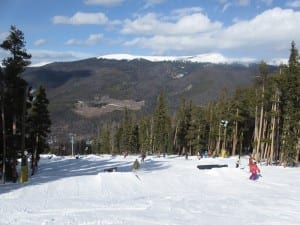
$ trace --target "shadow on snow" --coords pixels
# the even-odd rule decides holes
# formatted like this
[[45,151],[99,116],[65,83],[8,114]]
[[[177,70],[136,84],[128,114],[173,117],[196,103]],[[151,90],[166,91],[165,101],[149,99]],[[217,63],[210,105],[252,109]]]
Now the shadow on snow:
[[[41,158],[38,169],[35,175],[30,177],[28,182],[22,184],[18,183],[7,183],[4,185],[0,184],[0,195],[26,186],[33,185],[38,185],[44,183],[50,182],[64,178],[71,177],[81,176],[96,175],[100,173],[107,173],[103,171],[106,169],[117,167],[117,173],[128,173],[133,171],[133,164],[134,160],[139,157],[134,157],[122,159],[123,158],[117,159],[119,158],[113,156],[109,157],[95,156],[92,157],[88,156],[83,156],[78,159],[67,157]],[[163,170],[169,167],[161,161],[157,161],[150,159],[146,159],[144,162],[140,163],[140,167],[139,171],[151,172],[157,170]]]

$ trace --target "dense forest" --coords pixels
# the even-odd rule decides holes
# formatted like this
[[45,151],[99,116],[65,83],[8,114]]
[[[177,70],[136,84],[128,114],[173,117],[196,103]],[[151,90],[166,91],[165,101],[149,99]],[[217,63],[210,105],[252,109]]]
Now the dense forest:
[[228,155],[253,154],[257,161],[265,161],[267,165],[278,164],[288,166],[296,166],[299,160],[300,149],[300,67],[298,50],[292,41],[288,65],[281,65],[275,73],[270,74],[266,63],[262,61],[259,66],[260,75],[256,77],[255,86],[244,88],[237,88],[232,96],[225,88],[218,99],[203,106],[199,106],[188,100],[182,98],[180,107],[176,111],[175,115],[170,115],[168,109],[172,103],[168,103],[163,90],[158,97],[156,107],[152,115],[136,120],[133,112],[125,110],[123,121],[116,125],[113,121],[106,124],[95,137],[92,147],[92,153],[103,153],[120,154],[124,152],[155,154],[188,154],[192,155],[209,151],[213,156]]
[[[181,99],[181,105],[172,116],[169,110],[172,104],[166,97],[165,90],[162,90],[157,98],[156,106],[152,114],[137,119],[134,112],[126,109],[122,121],[118,123],[111,121],[102,126],[91,141],[83,140],[77,141],[75,153],[83,154],[88,153],[101,154],[105,153],[114,154],[121,154],[125,152],[137,154],[187,154],[192,155],[207,151],[214,156],[226,156],[248,154],[253,154],[257,161],[265,161],[267,165],[278,164],[288,166],[294,166],[298,164],[300,152],[300,68],[299,56],[296,44],[292,41],[288,64],[280,66],[278,71],[270,73],[267,64],[262,61],[259,67],[260,74],[256,78],[255,86],[249,87],[237,88],[233,94],[224,89],[216,100],[200,106],[187,99]],[[22,172],[20,181],[26,181],[28,172],[27,163],[27,157],[30,157],[32,175],[35,173],[40,153],[49,152],[57,154],[68,154],[63,142],[58,149],[52,149],[47,139],[50,132],[51,122],[48,107],[49,103],[44,86],[39,86],[35,92],[21,76],[30,62],[31,55],[26,52],[23,32],[12,26],[9,35],[0,46],[9,53],[9,57],[3,59],[0,71],[1,141],[1,177],[3,184],[7,179],[16,182],[18,177],[16,167],[17,159],[21,158]],[[74,141],[72,136],[72,150]]]

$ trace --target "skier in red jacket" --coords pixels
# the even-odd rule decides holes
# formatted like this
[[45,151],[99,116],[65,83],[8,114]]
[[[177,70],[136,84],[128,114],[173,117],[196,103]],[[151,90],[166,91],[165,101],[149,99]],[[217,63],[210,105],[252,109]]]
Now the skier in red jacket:
[[260,172],[260,170],[255,161],[252,161],[254,162],[250,165],[250,169],[251,175],[249,179],[254,180],[258,179],[258,175]]

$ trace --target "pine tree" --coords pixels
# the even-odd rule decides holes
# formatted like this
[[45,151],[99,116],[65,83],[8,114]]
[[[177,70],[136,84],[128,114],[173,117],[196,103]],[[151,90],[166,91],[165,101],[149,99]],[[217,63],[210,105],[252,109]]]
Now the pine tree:
[[153,142],[155,151],[159,153],[164,152],[164,154],[167,150],[170,142],[171,120],[169,115],[165,96],[163,92],[161,92],[159,96],[158,96],[156,108],[155,107],[153,118]]
[[267,124],[263,123],[266,121],[264,120],[265,114],[265,87],[267,79],[268,69],[267,70],[267,65],[265,62],[261,62],[259,69],[260,73],[259,78],[260,84],[261,82],[261,87],[260,102],[258,102],[259,105],[257,106],[259,110],[259,113],[257,114],[256,121],[256,131],[257,131],[254,138],[255,147],[253,153],[257,161],[260,160],[262,151],[263,151],[263,144],[262,142],[265,136],[264,137],[264,132],[263,127]]
[[145,153],[151,150],[151,118],[149,117],[145,117],[141,119],[139,123],[139,138],[140,148],[141,152]]
[[289,70],[293,73],[297,73],[297,72],[299,65],[299,57],[298,48],[297,50],[296,45],[294,41],[292,41],[291,45],[289,61],[288,60]]
[[132,152],[134,148],[133,143],[133,120],[131,115],[128,109],[125,109],[124,114],[124,118],[119,128],[119,135],[120,140],[119,141],[119,146],[121,151]]
[[100,152],[102,153],[111,154],[115,154],[112,151],[111,134],[111,126],[108,124],[106,124],[106,126],[102,128],[100,136]]
[[198,107],[194,105],[191,105],[192,109],[191,114],[191,123],[190,125],[186,136],[190,153],[190,155],[194,155],[195,152],[200,152],[205,149],[206,149],[208,144],[209,124],[205,117],[205,112],[203,108],[198,106]]
[[37,167],[37,163],[39,158],[39,154],[44,152],[44,151],[48,146],[46,140],[47,135],[50,133],[50,128],[51,124],[50,115],[48,110],[49,100],[47,99],[46,92],[43,86],[39,86],[36,93],[35,98],[33,101],[32,106],[31,112],[29,118],[29,128],[31,140],[31,145],[32,163],[31,168],[32,166],[32,173],[33,175],[36,167]]
[[30,63],[29,59],[31,58],[31,55],[26,52],[25,45],[24,35],[22,31],[18,30],[15,26],[11,26],[9,35],[2,43],[0,46],[2,49],[9,52],[10,56],[4,59],[3,59],[2,63],[4,67],[4,82],[7,88],[7,91],[4,98],[5,100],[5,118],[6,122],[7,136],[13,137],[7,142],[7,148],[8,152],[7,156],[12,163],[11,178],[15,183],[17,179],[16,162],[17,153],[17,149],[21,149],[20,142],[21,142],[20,137],[16,134],[23,128],[20,126],[24,126],[24,122],[19,126],[16,121],[22,121],[22,115],[24,115],[23,108],[23,104],[25,100],[25,92],[27,87],[27,83],[20,75]]
[[[191,146],[190,140],[191,141],[193,135],[191,134],[192,116],[192,105],[190,101],[187,105],[186,100],[182,100],[182,102],[177,114],[178,131],[177,134],[177,140],[179,147],[180,153],[182,154],[186,154],[188,150],[188,147]],[[189,132],[190,130],[190,134],[189,136]]]
[[300,112],[299,114],[300,108],[300,71],[299,54],[294,42],[292,42],[288,68],[283,71],[284,81],[281,87],[283,106],[282,104],[283,112],[283,125],[282,146],[283,150],[282,155],[282,160],[286,164],[292,165],[297,163],[299,159],[300,149]]
[[0,99],[1,123],[1,130],[2,138],[0,141],[2,147],[2,151],[0,155],[2,161],[2,167],[0,168],[2,176],[2,183],[5,184],[6,172],[5,162],[4,164],[3,162],[7,161],[6,160],[6,127],[4,107],[4,102],[5,90],[4,75],[2,71],[2,69],[0,66]]
[[132,135],[131,144],[132,142],[132,149],[135,154],[139,153],[140,149],[140,144],[139,140],[140,142],[139,133],[139,128],[138,124],[134,124],[133,126]]
[[238,88],[235,92],[231,101],[230,106],[230,120],[233,121],[234,128],[233,129],[232,151],[232,155],[234,155],[238,152],[240,156],[243,151],[247,151],[251,149],[252,143],[251,139],[252,139],[254,127],[255,95],[255,90],[252,86],[248,88]]

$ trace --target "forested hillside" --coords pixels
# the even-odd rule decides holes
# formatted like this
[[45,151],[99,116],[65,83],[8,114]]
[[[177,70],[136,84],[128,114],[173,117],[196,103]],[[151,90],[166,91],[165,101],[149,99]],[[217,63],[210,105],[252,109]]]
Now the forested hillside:
[[[28,68],[24,74],[24,78],[34,86],[40,84],[46,88],[50,103],[49,107],[53,123],[52,128],[53,135],[73,132],[86,137],[92,136],[107,121],[120,121],[123,115],[122,111],[126,108],[135,111],[139,117],[153,113],[157,97],[162,90],[165,94],[170,112],[174,113],[182,99],[190,100],[197,105],[206,104],[210,101],[216,99],[225,87],[230,94],[237,88],[252,85],[255,77],[258,73],[258,64],[253,64],[248,66],[236,64],[224,64],[196,63],[176,61],[155,62],[139,59],[129,61],[125,60],[110,60],[93,58],[80,61],[49,64],[45,66],[36,68]],[[270,71],[274,71],[276,67],[270,67]]]

